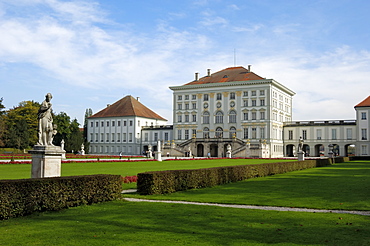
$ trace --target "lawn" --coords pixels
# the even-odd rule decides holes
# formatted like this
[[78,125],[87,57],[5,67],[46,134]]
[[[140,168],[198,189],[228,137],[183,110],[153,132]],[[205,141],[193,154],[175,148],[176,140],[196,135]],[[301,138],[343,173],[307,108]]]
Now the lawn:
[[170,194],[145,196],[135,195],[127,195],[131,197],[153,199],[182,200],[200,202],[224,203],[241,204],[313,208],[326,209],[359,210],[370,210],[370,161],[352,161],[354,162],[339,163],[325,167],[309,169],[271,176],[252,179],[209,188],[191,190],[183,192],[178,192]]

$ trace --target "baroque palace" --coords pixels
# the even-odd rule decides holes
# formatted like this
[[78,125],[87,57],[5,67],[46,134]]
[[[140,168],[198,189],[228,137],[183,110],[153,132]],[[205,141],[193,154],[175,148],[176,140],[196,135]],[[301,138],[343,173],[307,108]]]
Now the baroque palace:
[[169,87],[173,92],[173,125],[164,125],[168,121],[140,103],[139,98],[127,96],[88,118],[88,140],[90,144],[90,153],[103,154],[117,154],[121,152],[126,155],[137,155],[144,154],[150,149],[157,151],[157,141],[161,140],[162,154],[174,156],[224,157],[230,152],[232,156],[247,157],[261,157],[270,158],[288,156],[295,156],[300,137],[304,142],[303,149],[307,156],[327,156],[329,152],[333,152],[337,155],[345,156],[352,155],[370,156],[370,145],[369,136],[370,122],[368,118],[370,111],[370,96],[355,106],[357,120],[318,121],[292,122],[292,99],[295,93],[284,85],[272,79],[266,79],[252,72],[250,65],[248,68],[240,67],[230,67],[214,73],[208,70],[206,76],[199,78],[198,72],[195,76],[195,80],[182,85]]

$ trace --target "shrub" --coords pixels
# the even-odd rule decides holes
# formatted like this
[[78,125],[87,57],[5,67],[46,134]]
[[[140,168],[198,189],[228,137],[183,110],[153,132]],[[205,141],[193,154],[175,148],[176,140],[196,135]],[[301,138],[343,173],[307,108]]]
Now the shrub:
[[0,219],[6,219],[30,214],[36,212],[59,210],[70,207],[101,202],[114,200],[118,198],[121,192],[122,186],[121,175],[88,175],[86,176],[60,177],[34,179],[12,180],[0,180]]
[[[270,163],[251,165],[246,165],[210,168],[190,170],[181,170],[159,171],[140,173],[138,175],[137,185],[138,191],[141,195],[162,194],[196,188],[212,187],[212,186],[234,182],[256,177],[260,177],[288,172],[297,170],[301,170],[309,168],[320,167],[332,164],[332,159],[315,159],[309,160],[292,162]],[[342,162],[350,159],[346,158],[336,158],[334,162]]]

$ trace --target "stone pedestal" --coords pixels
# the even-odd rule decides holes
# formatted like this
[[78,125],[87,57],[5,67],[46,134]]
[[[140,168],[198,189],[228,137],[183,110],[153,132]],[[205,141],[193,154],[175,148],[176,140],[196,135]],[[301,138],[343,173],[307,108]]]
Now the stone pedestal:
[[61,176],[61,162],[62,158],[65,153],[66,152],[60,148],[62,147],[56,146],[42,146],[36,145],[33,149],[28,152],[32,155],[32,165],[31,178],[57,177]]
[[301,151],[299,151],[298,154],[298,161],[304,161],[305,157],[305,152]]

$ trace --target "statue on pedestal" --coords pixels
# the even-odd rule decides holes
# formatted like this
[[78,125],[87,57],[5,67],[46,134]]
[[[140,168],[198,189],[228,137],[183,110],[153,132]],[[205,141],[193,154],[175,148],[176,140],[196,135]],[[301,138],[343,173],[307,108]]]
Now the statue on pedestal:
[[52,110],[52,105],[51,103],[52,95],[51,93],[47,93],[45,97],[46,97],[44,101],[42,103],[38,112],[38,141],[37,145],[48,146],[46,145],[53,146],[52,142],[55,134],[56,134],[56,125],[53,125]]

